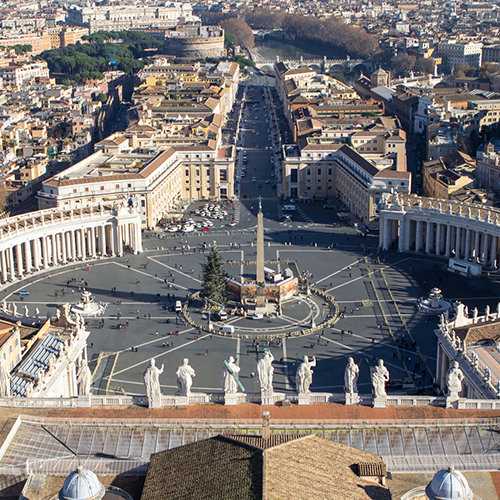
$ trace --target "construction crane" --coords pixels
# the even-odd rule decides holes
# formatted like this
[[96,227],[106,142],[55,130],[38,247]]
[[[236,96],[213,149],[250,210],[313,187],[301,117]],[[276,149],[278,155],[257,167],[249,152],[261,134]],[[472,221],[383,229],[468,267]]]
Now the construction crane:
[[110,58],[109,66],[112,67],[114,66],[114,71],[117,71],[117,67],[118,65],[115,59],[116,55],[117,42],[118,38],[119,25],[119,21],[118,19],[116,32],[114,45],[113,56],[108,52],[108,54]]

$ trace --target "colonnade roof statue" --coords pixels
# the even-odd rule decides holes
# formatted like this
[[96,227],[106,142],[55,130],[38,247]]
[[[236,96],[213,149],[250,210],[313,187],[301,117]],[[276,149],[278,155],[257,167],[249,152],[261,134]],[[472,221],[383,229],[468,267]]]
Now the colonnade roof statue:
[[177,377],[177,395],[188,397],[190,396],[192,383],[195,376],[195,371],[189,364],[189,359],[184,357],[183,361],[183,365],[179,366],[176,373]]
[[296,382],[297,392],[300,394],[305,394],[310,392],[309,388],[312,382],[313,371],[311,368],[316,366],[316,357],[314,356],[312,357],[313,361],[309,361],[307,354],[303,359],[303,362],[299,366],[296,373]]
[[257,376],[257,380],[260,385],[261,391],[268,393],[273,393],[273,380],[274,368],[271,363],[274,361],[274,357],[269,349],[264,349],[264,356],[258,361],[256,371]]
[[373,386],[373,393],[375,397],[385,397],[386,395],[385,383],[389,381],[389,373],[387,369],[384,365],[383,359],[379,359],[377,364],[375,367],[371,367],[371,379]]

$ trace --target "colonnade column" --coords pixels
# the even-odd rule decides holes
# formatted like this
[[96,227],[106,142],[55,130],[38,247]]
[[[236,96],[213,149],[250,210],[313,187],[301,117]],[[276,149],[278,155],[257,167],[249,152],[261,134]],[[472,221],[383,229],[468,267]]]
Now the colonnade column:
[[436,246],[435,251],[436,255],[440,255],[441,253],[442,241],[441,243],[442,233],[442,224],[437,222],[436,227]]
[[467,262],[468,261],[470,256],[471,238],[471,229],[467,227],[466,231],[465,250],[464,254],[464,258]]
[[484,233],[483,232],[483,237],[481,245],[480,256],[481,262],[484,266],[488,263],[486,261],[487,257],[487,246],[488,234]]
[[498,237],[493,235],[491,235],[491,246],[490,265],[493,269],[497,267],[497,255]]
[[107,252],[106,243],[106,226],[104,225],[100,227],[100,250],[102,255],[105,256]]
[[81,235],[80,231],[77,231],[76,234],[77,255],[77,258],[80,259],[82,255],[81,248]]
[[423,225],[423,221],[417,221],[416,224],[417,225],[416,230],[416,236],[415,249],[417,252],[421,250],[422,246]]
[[429,254],[431,253],[432,241],[432,233],[433,225],[429,220],[426,224],[426,234],[425,251],[428,255]]
[[6,250],[0,252],[0,256],[2,272],[2,281],[5,282],[7,281],[7,273],[6,258],[5,254]]
[[406,232],[408,231],[407,224],[408,224],[406,220],[402,218],[399,222],[399,233],[398,246],[398,250],[400,253],[404,251],[405,250],[404,245],[406,237]]
[[382,250],[388,250],[390,245],[390,235],[389,230],[390,232],[390,226],[389,224],[390,222],[388,218],[384,218],[383,237],[383,243]]
[[31,242],[32,241],[28,240],[24,242],[25,250],[25,268],[27,273],[30,273],[32,270],[32,257],[31,246]]
[[18,244],[15,246],[16,250],[17,272],[18,276],[22,277],[24,269],[23,268],[23,262],[22,257],[21,244]]
[[42,254],[43,266],[45,269],[48,268],[48,261],[47,242],[47,238],[48,237],[44,236],[41,238],[42,246]]
[[71,257],[74,261],[77,258],[76,251],[75,237],[76,238],[75,230],[71,230],[69,234],[70,234],[71,250]]
[[14,271],[14,262],[13,251],[13,247],[10,247],[8,256],[10,272],[10,279],[14,279],[15,272]]
[[33,241],[33,258],[35,270],[39,270],[40,268],[40,240],[41,239],[37,238]]
[[[135,235],[135,239],[136,241],[134,251],[135,254],[142,252],[142,244],[141,231],[141,227],[140,222],[135,224],[134,223]],[[409,231],[408,229],[408,233],[409,235]]]
[[461,229],[460,227],[456,227],[456,233],[455,252],[455,256],[458,260],[460,258],[460,254],[461,236]]
[[80,231],[81,245],[81,252],[82,260],[85,260],[87,257],[87,251],[86,234],[86,230],[82,228]]
[[479,231],[475,231],[474,251],[473,262],[478,263],[479,261],[479,247],[480,237],[480,233]]
[[61,244],[62,254],[62,258],[63,264],[66,264],[67,262],[67,257],[66,238],[66,233],[64,232],[63,231],[60,235]]
[[57,238],[55,234],[54,233],[51,237],[51,243],[52,249],[51,253],[52,257],[52,263],[53,265],[57,265],[59,257],[58,254],[58,245]]
[[91,245],[92,258],[95,259],[96,257],[96,229],[97,228],[93,227],[91,229],[90,227],[91,237],[90,241]]
[[116,228],[117,248],[117,255],[121,257],[122,255],[123,257],[123,241],[122,226],[119,224],[117,224]]
[[445,252],[445,257],[449,258],[450,257],[451,247],[451,227],[450,225],[446,225],[446,233]]

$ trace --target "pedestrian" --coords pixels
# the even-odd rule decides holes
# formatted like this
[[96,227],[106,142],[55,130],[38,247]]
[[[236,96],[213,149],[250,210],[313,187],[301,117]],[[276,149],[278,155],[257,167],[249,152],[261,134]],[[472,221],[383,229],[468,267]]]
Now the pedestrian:
[[154,333],[157,335],[159,335],[159,331],[158,330]]
[[150,320],[151,318],[151,313],[148,313],[149,317]]
[[205,352],[205,356],[208,356],[208,348]]

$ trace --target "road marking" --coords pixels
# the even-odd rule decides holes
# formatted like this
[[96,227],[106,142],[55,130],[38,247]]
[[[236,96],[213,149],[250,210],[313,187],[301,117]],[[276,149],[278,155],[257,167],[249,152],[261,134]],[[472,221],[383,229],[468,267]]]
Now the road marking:
[[279,273],[281,272],[280,259],[280,251],[278,250],[276,250],[276,255],[278,263],[277,266],[277,272]]
[[[187,277],[197,282],[197,283],[201,283],[201,280],[200,280],[196,278],[192,275],[191,274],[182,272],[182,270],[176,269],[153,258],[149,259],[153,261],[155,261],[154,262],[171,270],[173,270],[177,271],[177,273]],[[183,289],[187,290],[187,287]],[[160,280],[163,281],[165,280]]]
[[241,339],[239,336],[237,339],[236,354],[236,356],[235,356],[238,361],[238,365],[241,353]]
[[[135,364],[128,367],[122,370],[114,372],[113,376],[114,375],[118,375],[125,372],[149,362],[151,358],[152,359],[156,359],[171,353],[191,344],[195,343],[206,338],[210,334],[206,334],[202,336],[185,343],[183,345],[170,349],[167,351],[162,351],[162,353]],[[148,342],[148,344],[154,342],[154,341]],[[124,351],[118,351],[121,352],[126,352]],[[157,339],[154,340],[157,341],[159,340]]]
[[322,281],[326,280],[335,275],[345,270],[349,267],[351,267],[354,265],[358,264],[359,261],[354,261],[354,262],[344,267],[325,277],[320,280],[316,281],[317,284],[321,283]]

